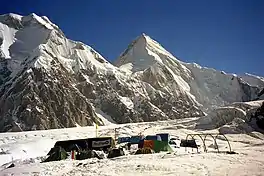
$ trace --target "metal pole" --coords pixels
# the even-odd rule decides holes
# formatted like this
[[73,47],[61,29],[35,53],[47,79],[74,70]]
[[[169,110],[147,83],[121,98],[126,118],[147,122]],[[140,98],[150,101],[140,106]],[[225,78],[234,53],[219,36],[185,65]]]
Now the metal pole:
[[96,137],[98,137],[98,126],[96,122]]

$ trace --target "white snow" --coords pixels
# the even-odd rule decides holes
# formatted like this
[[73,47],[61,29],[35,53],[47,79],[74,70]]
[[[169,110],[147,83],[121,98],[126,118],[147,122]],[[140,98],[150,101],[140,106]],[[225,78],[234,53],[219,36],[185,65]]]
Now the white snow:
[[193,77],[194,78],[189,81],[189,84],[191,88],[191,92],[196,98],[196,99],[199,103],[203,104],[205,110],[211,109],[219,106],[228,104],[234,102],[238,102],[242,101],[242,97],[243,91],[241,87],[237,77],[231,74],[225,74],[219,71],[213,69],[202,67],[198,67],[197,64],[184,64],[188,67],[187,68],[191,70]]
[[132,74],[133,64],[132,63],[128,63],[123,65],[122,65],[118,68],[122,71],[123,71],[128,74]]
[[248,83],[253,86],[261,86],[261,88],[264,88],[264,78],[262,77],[247,73],[246,74],[241,76],[243,80],[244,80]]
[[0,47],[0,53],[1,55],[1,50],[4,55],[5,56],[1,56],[3,57],[10,58],[10,55],[9,50],[10,46],[14,43],[15,39],[15,34],[17,30],[13,29],[14,28],[9,28],[7,25],[0,23],[0,42],[2,39],[2,44],[0,43],[1,44]]
[[31,21],[39,23],[44,26],[48,29],[52,30],[53,28],[51,24],[47,22],[45,18],[44,20],[43,18],[39,16],[34,13],[31,14],[22,18],[23,23],[24,22],[28,22]]
[[125,97],[119,96],[120,99],[123,104],[126,105],[127,108],[129,109],[133,109],[134,107],[134,103],[132,101],[129,97]]
[[77,123],[75,123],[76,127],[82,127]]
[[39,112],[43,112],[43,110],[37,106],[36,105],[36,110]]
[[[66,175],[116,175],[195,175],[261,175],[264,171],[264,163],[262,146],[264,137],[260,135],[260,139],[244,134],[232,134],[226,135],[234,151],[239,154],[230,155],[223,153],[215,153],[216,150],[210,147],[213,143],[212,139],[208,138],[206,142],[208,153],[203,152],[203,148],[199,149],[200,153],[196,153],[196,150],[181,148],[176,148],[174,153],[168,154],[164,152],[155,154],[139,155],[128,155],[112,159],[105,159],[99,160],[94,158],[85,160],[77,161],[67,160],[44,163],[40,163],[41,156],[45,156],[57,140],[91,137],[95,136],[95,127],[78,127],[76,128],[42,131],[37,131],[14,133],[4,133],[0,134],[1,140],[0,147],[9,154],[0,154],[1,164],[12,161],[12,156],[16,167],[5,169],[9,164],[1,166],[0,175]],[[196,123],[196,118],[179,120],[128,124],[109,126],[99,126],[99,135],[113,136],[116,127],[120,136],[127,136],[136,135],[141,132],[145,135],[150,134],[154,134],[162,132],[168,132],[173,136],[178,136],[182,139],[185,139],[187,133],[198,133],[192,126]],[[227,142],[221,138],[218,138],[217,141],[220,151],[227,151]]]
[[159,43],[152,39],[148,36],[144,34],[140,36],[132,43],[130,48],[124,52],[121,56],[116,62],[117,67],[118,66],[122,66],[120,68],[125,67],[121,65],[128,64],[130,65],[128,66],[133,66],[132,72],[138,71],[141,71],[156,63],[162,64],[163,66],[164,62],[167,58],[168,57],[174,60],[178,60],[175,57],[162,47]]
[[98,108],[96,108],[95,111],[96,115],[103,121],[104,125],[109,125],[116,124],[116,122],[111,118],[112,117],[103,112]]
[[93,84],[90,80],[88,76],[83,74],[83,76],[85,79],[87,83],[92,84]]
[[[11,58],[8,67],[12,73],[12,78],[25,66],[20,64],[24,62],[29,64],[34,67],[41,67],[48,70],[52,69],[51,62],[56,57],[62,65],[71,73],[77,72],[81,69],[91,68],[98,73],[109,74],[120,74],[117,68],[112,65],[100,55],[100,54],[90,47],[80,42],[71,41],[64,36],[58,27],[54,24],[45,16],[41,17],[33,13],[29,15],[22,17],[14,15],[13,16],[21,21],[24,25],[20,30],[16,30],[0,22],[0,38],[3,38],[3,42],[0,49],[5,58]],[[18,63],[14,68],[12,63]]]
[[11,13],[7,14],[9,15],[13,18],[18,20],[21,21],[23,16],[17,14]]

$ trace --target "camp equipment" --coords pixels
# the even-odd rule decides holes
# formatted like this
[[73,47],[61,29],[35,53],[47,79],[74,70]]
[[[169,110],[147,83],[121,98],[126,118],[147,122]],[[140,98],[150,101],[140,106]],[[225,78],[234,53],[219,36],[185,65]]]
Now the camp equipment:
[[132,136],[130,139],[130,143],[133,144],[138,144],[140,140],[144,138],[143,136]]
[[[144,140],[142,148],[149,148],[156,152],[164,151],[168,151],[172,152],[173,151],[172,149],[167,141],[151,140]],[[140,145],[139,148],[141,148]]]
[[63,160],[67,158],[68,156],[67,152],[61,147],[60,146],[56,146],[50,150],[48,154],[50,156],[43,161],[43,162],[56,161]]
[[88,150],[86,149],[93,150],[102,150],[106,151],[110,148],[115,147],[115,143],[113,138],[111,137],[100,137],[96,138],[92,138],[82,139],[73,140],[57,141],[55,144],[55,146],[59,146],[63,148],[68,152],[72,151],[73,150],[79,151],[82,150]]
[[[198,152],[198,148],[199,146],[196,142],[195,137],[199,137],[201,140],[203,145],[204,151],[205,152],[207,152],[206,142],[206,138],[209,137],[211,137],[213,139],[215,147],[215,150],[216,148],[218,152],[220,152],[219,149],[217,142],[217,140],[218,136],[222,136],[226,141],[228,145],[229,149],[229,152],[232,153],[231,146],[228,139],[227,138],[224,134],[220,133],[198,133],[194,134],[187,134],[186,139],[184,140],[182,140],[181,145],[183,147],[190,147],[197,148],[197,152]],[[193,140],[188,140],[188,138],[189,137]],[[184,149],[187,150],[187,149],[188,148]]]
[[76,160],[82,160],[86,159],[93,158],[103,159],[105,157],[100,156],[95,152],[97,151],[89,150],[82,150],[84,151],[80,151],[79,154],[76,155]]
[[148,148],[139,148],[136,152],[135,154],[150,154],[155,153],[151,148],[147,147]]
[[123,143],[130,142],[131,138],[132,137],[118,137],[118,144]]
[[125,154],[122,148],[115,148],[110,150],[108,155],[107,158],[112,158],[121,156],[125,155]]

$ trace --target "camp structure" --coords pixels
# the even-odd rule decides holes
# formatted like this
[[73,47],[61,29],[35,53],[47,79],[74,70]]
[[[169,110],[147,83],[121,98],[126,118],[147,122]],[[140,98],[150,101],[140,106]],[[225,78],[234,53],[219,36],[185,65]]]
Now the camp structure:
[[197,149],[197,153],[198,151],[199,146],[197,144],[195,139],[191,139],[187,140],[186,139],[182,139],[180,145],[180,147],[185,147],[196,148]]
[[117,142],[118,144],[130,142],[131,138],[132,137],[118,137]]
[[142,136],[131,136],[130,141],[131,144],[137,144],[143,139],[145,138]]
[[162,137],[159,135],[158,134],[154,135],[149,135],[145,137],[145,139],[140,141],[138,147],[139,148],[149,148],[153,150],[155,152],[167,151],[171,152],[173,151],[170,145],[169,144],[169,134],[165,133],[161,135],[163,136]]
[[101,159],[105,158],[103,156],[98,154],[99,153],[96,153],[100,151],[88,150],[85,150],[81,151],[77,154],[75,159],[78,160],[82,160],[90,158],[96,158]]
[[110,137],[99,137],[95,138],[89,138],[88,141],[88,148],[94,150],[99,150],[103,149],[104,151],[108,151],[110,149],[115,147],[115,142],[114,138]]
[[144,140],[144,136],[132,136],[130,137],[118,137],[117,142],[118,144],[125,143],[138,144],[143,138]]
[[163,151],[167,151],[171,152],[173,151],[168,142],[164,141],[154,140],[144,140],[143,148],[149,148],[153,150],[157,153]]
[[125,154],[122,148],[113,148],[115,149],[111,149],[108,154],[107,158],[112,158],[121,156],[125,155]]
[[115,147],[115,143],[113,138],[111,137],[98,137],[96,138],[92,138],[80,139],[72,140],[58,141],[55,143],[55,147],[59,146],[63,148],[66,152],[69,152],[73,150],[77,151],[84,150],[102,150],[107,151],[111,148]]
[[56,161],[62,160],[66,159],[69,155],[67,153],[63,148],[59,146],[56,146],[54,147],[49,151],[48,156],[43,162]]

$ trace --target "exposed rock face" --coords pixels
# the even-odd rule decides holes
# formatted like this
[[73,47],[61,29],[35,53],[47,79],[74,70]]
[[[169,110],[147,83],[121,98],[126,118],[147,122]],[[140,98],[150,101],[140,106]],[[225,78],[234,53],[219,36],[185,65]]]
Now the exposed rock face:
[[93,49],[85,44],[67,39],[61,30],[46,17],[40,17],[34,14],[24,17],[13,14],[0,16],[0,44],[0,131],[15,131],[60,128],[90,125],[96,123],[104,125],[109,118],[117,123],[163,120],[199,116],[216,106],[227,104],[231,102],[249,100],[256,96],[260,91],[259,83],[255,85],[251,85],[236,76],[229,75],[210,69],[201,68],[196,65],[184,63],[178,60],[155,41],[144,34],[130,44],[128,48],[120,57],[114,66]]
[[259,92],[258,97],[260,97],[264,95],[264,88]]
[[[70,127],[76,126],[76,124],[91,125],[97,119],[93,111],[93,108],[88,100],[83,96],[80,93],[72,84],[75,81],[69,76],[67,72],[62,69],[47,73],[46,71],[41,68],[31,68],[28,72],[24,72],[19,76],[14,84],[6,85],[1,91],[1,97],[0,106],[2,107],[0,113],[1,118],[0,125],[3,131],[11,130],[16,131],[18,125],[22,130],[43,129]],[[56,76],[56,81],[53,80]]]

